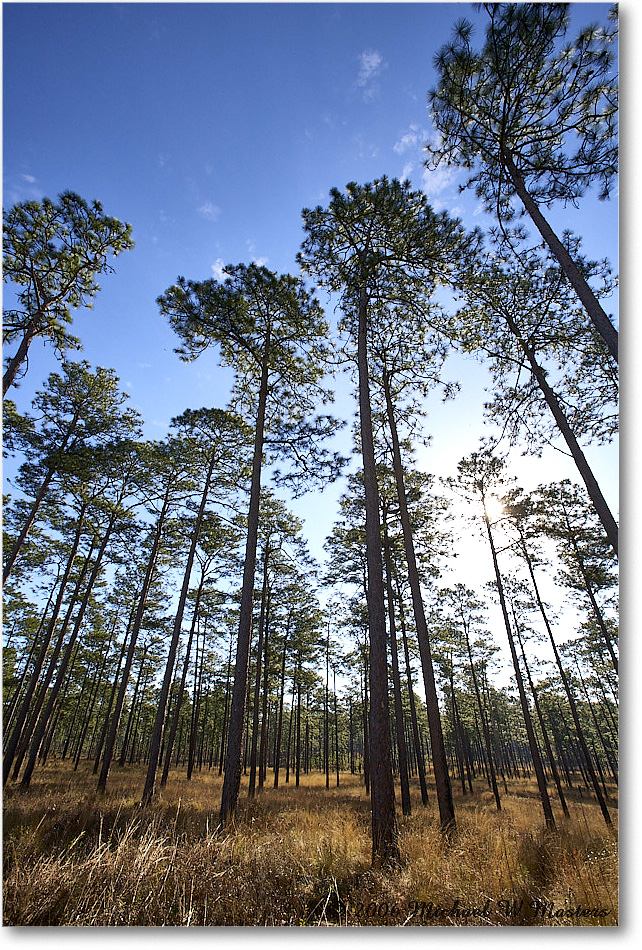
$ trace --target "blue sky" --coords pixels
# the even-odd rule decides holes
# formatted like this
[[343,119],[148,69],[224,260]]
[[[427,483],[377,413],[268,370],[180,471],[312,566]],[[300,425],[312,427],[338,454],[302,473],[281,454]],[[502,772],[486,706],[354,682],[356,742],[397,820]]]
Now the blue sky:
[[[170,419],[188,407],[225,404],[229,375],[219,369],[213,350],[191,365],[182,365],[172,351],[178,341],[158,313],[155,298],[181,275],[198,280],[219,275],[222,264],[258,260],[277,271],[296,271],[295,256],[302,239],[300,209],[326,202],[330,187],[371,180],[383,174],[409,177],[416,188],[424,187],[434,206],[460,215],[468,226],[487,224],[472,194],[458,194],[459,173],[451,169],[426,174],[421,147],[432,135],[425,95],[436,79],[432,59],[460,16],[484,23],[469,3],[423,3],[292,4],[146,3],[4,4],[4,205],[58,194],[67,189],[102,202],[105,212],[132,223],[136,249],[115,259],[115,274],[103,277],[93,311],[75,314],[74,331],[84,343],[83,359],[115,369],[152,438],[163,437]],[[453,475],[457,460],[475,448],[479,437],[486,376],[477,363],[454,361],[448,372],[462,381],[462,396],[444,407],[435,399],[428,426],[434,443],[420,459],[427,471]],[[568,227],[583,237],[585,254],[617,262],[617,199],[602,204],[587,198],[578,209],[554,210],[548,217],[558,230]],[[563,456],[553,451],[540,461],[516,456],[514,470],[526,488],[576,473]],[[32,345],[29,373],[13,397],[23,409],[56,363],[48,347]],[[307,516],[315,556],[321,556],[323,536],[333,521],[337,489],[324,494],[325,501],[296,507]],[[615,448],[587,452],[609,502],[617,509],[617,458]],[[573,4],[573,28],[605,17],[609,4]],[[355,410],[344,384],[336,411],[347,416]]]

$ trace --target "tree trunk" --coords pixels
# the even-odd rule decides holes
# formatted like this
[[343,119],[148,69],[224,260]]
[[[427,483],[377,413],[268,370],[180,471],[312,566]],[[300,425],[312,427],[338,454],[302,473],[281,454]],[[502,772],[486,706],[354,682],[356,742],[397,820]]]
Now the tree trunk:
[[[28,788],[41,743],[50,717],[66,675],[73,649],[80,632],[90,596],[101,567],[102,560],[116,520],[115,514],[112,514],[106,529],[98,552],[76,616],[73,629],[66,646],[63,657],[56,675],[56,680],[48,698],[46,707],[41,716],[34,736],[32,740],[29,758],[20,784],[23,789]],[[56,660],[62,646],[62,631],[52,657],[52,663]],[[92,547],[85,560],[81,574],[80,583],[90,562],[93,545],[92,540]],[[45,691],[49,682],[45,682]]]
[[288,642],[291,610],[288,615],[285,635],[283,645],[283,649],[281,670],[280,689],[278,720],[276,733],[274,757],[274,788],[278,788],[282,735],[282,727],[285,687],[286,650]]
[[112,761],[118,729],[126,692],[137,639],[142,622],[150,586],[160,545],[165,520],[169,506],[171,482],[168,482],[161,510],[157,522],[151,551],[140,595],[132,629],[129,646],[121,678],[121,682],[106,739],[102,766],[97,787],[99,791],[104,791]]
[[579,718],[577,707],[569,682],[563,667],[547,614],[540,595],[534,572],[534,567],[524,537],[520,531],[520,542],[521,550],[528,568],[537,604],[541,613],[568,701],[580,746],[592,784],[606,824],[610,825],[612,821],[607,807],[600,790],[590,754]]
[[39,313],[36,317],[32,318],[27,327],[14,357],[9,358],[7,368],[3,376],[3,398],[13,383],[20,367],[26,359],[29,346],[33,340],[38,334],[39,330],[42,325],[43,318]]
[[610,354],[616,363],[618,362],[618,333],[596,298],[586,280],[581,273],[565,247],[556,235],[542,214],[537,204],[529,192],[521,175],[515,165],[509,149],[502,149],[503,163],[524,206],[541,235],[558,261],[564,273],[576,292],[594,326],[604,341]]
[[186,650],[177,697],[172,714],[170,729],[166,742],[164,764],[160,782],[161,788],[165,786],[167,782],[171,759],[182,706],[183,695],[189,667],[191,649],[199,611],[201,595],[205,580],[205,575],[202,571],[196,597],[194,609]]
[[248,797],[253,798],[255,794],[256,781],[257,753],[259,733],[259,723],[260,707],[259,703],[263,654],[263,642],[265,631],[266,614],[268,607],[269,596],[268,585],[268,569],[270,548],[268,539],[265,546],[263,558],[263,577],[259,623],[258,640],[256,650],[256,662],[254,692],[249,772]]
[[66,588],[79,547],[86,509],[84,504],[80,511],[73,542],[67,561],[66,567],[61,581],[52,616],[38,654],[30,680],[15,721],[14,728],[6,749],[3,761],[3,785],[6,784],[17,749],[20,742],[27,716],[30,711],[32,698],[36,689],[61,608]]
[[392,581],[392,568],[385,507],[384,508],[384,554],[388,611],[388,621],[391,653],[396,732],[401,790],[402,808],[402,815],[411,815],[411,808],[408,769],[407,752],[404,731],[404,721],[399,670],[397,642]]
[[222,728],[218,775],[222,775],[227,735],[230,692],[230,685],[231,663],[233,640],[232,632],[230,629],[230,634],[228,658],[226,673],[225,702],[223,723]]
[[268,332],[264,350],[255,434],[250,500],[247,527],[247,534],[235,669],[224,776],[220,813],[220,823],[224,824],[233,816],[238,800],[242,769],[244,724],[252,624],[254,581],[258,533],[264,429],[268,386],[270,347],[270,337]]
[[468,629],[468,625],[463,612],[463,608],[460,608],[472,680],[481,721],[485,747],[490,782],[495,800],[497,811],[501,810],[501,802],[497,784],[491,740],[490,732],[485,714],[480,691],[473,660]]
[[429,639],[412,534],[412,530],[406,496],[400,448],[387,371],[384,366],[383,379],[388,421],[393,447],[393,462],[408,571],[408,578],[411,591],[417,636],[422,663],[435,783],[441,824],[443,831],[454,827],[455,817],[451,786],[444,743]]
[[140,691],[141,683],[145,669],[145,663],[149,647],[147,643],[143,650],[130,707],[121,749],[118,761],[118,765],[123,768],[127,760],[127,753],[130,746],[130,741],[133,731],[133,727],[136,716],[138,698]]
[[197,629],[194,669],[194,675],[193,692],[188,752],[187,779],[191,781],[195,760],[196,744],[200,711],[205,643],[204,635],[201,647],[200,669],[199,664],[198,650],[199,646],[198,639],[198,631]]
[[181,634],[183,616],[188,594],[190,579],[203,519],[212,476],[218,453],[213,450],[210,460],[197,516],[191,538],[189,551],[170,644],[164,677],[158,701],[158,707],[151,739],[148,768],[141,804],[146,805],[152,800],[158,763],[162,732],[166,714],[167,700],[173,675],[177,649]]
[[602,524],[609,542],[617,555],[618,549],[618,526],[601,491],[585,456],[570,426],[556,395],[547,382],[545,373],[538,363],[532,350],[522,338],[516,323],[509,314],[505,313],[506,322],[519,344],[530,365],[533,374],[560,431],[571,453],[573,459],[585,485],[591,501]]
[[563,791],[554,755],[551,746],[543,714],[540,705],[536,688],[531,675],[519,626],[514,606],[511,605],[515,629],[520,647],[524,666],[540,727],[544,744],[563,813],[565,817],[569,817],[569,811]]
[[422,801],[424,807],[428,806],[428,797],[425,773],[425,761],[420,739],[417,716],[409,651],[406,633],[403,603],[399,587],[397,582],[396,588],[404,653],[411,718],[411,725]]
[[258,782],[259,792],[263,788],[265,779],[267,751],[268,709],[269,663],[270,655],[269,650],[270,640],[269,635],[270,607],[270,590],[267,594],[266,616],[264,630],[263,682],[260,739],[258,761]]
[[537,745],[525,691],[513,638],[506,605],[502,581],[489,519],[487,513],[484,499],[484,519],[491,550],[498,592],[513,665],[532,759],[547,827],[554,828],[555,822],[547,788],[541,759]]
[[[13,546],[7,558],[3,571],[3,587],[6,582],[15,563],[22,547],[35,520],[36,516],[45,497],[50,483],[57,470],[56,464],[50,464],[46,471],[45,476],[20,533]],[[81,412],[77,409],[66,428],[65,434],[58,444],[56,454],[59,458],[63,456],[78,423]]]
[[111,689],[104,721],[102,726],[95,757],[93,769],[93,775],[98,772],[101,757],[109,726],[111,710],[116,696],[119,681],[120,669],[126,654],[128,639],[134,618],[134,609],[132,609],[122,644],[117,666],[114,675],[114,680]]
[[398,865],[399,856],[391,746],[387,675],[386,631],[378,490],[370,399],[367,348],[367,290],[362,286],[359,301],[358,361],[360,429],[363,461],[368,582],[368,606],[370,649],[370,767],[373,861],[375,867]]

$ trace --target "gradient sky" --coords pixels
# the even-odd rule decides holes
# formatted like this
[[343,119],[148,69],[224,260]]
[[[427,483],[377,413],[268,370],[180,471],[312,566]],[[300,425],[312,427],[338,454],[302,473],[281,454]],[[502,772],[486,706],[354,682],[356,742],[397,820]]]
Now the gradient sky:
[[[115,369],[152,438],[162,438],[170,419],[188,407],[225,404],[230,375],[218,369],[214,350],[185,366],[172,351],[178,341],[158,312],[155,298],[181,275],[195,280],[220,275],[222,264],[257,260],[278,271],[296,271],[295,257],[302,239],[301,208],[327,202],[329,189],[386,175],[410,178],[414,187],[423,188],[435,207],[460,215],[467,226],[488,225],[473,194],[457,192],[462,176],[455,170],[425,171],[421,147],[433,136],[425,95],[436,79],[432,59],[461,16],[483,24],[485,15],[466,3],[426,3],[286,4],[167,3],[4,4],[4,205],[73,190],[88,200],[98,198],[107,213],[132,223],[136,249],[115,259],[115,274],[103,277],[93,311],[76,314],[72,331],[84,341],[83,359]],[[434,443],[421,457],[422,467],[438,474],[454,474],[457,460],[477,447],[483,411],[485,371],[472,361],[453,360],[447,372],[463,384],[460,398],[444,406],[435,398],[428,425]],[[582,236],[585,255],[617,262],[617,198],[602,204],[587,197],[578,209],[555,209],[547,215],[558,231],[569,228]],[[513,470],[524,487],[577,474],[566,458],[554,450],[538,460],[516,456]],[[312,505],[309,498],[295,509],[306,517],[315,556],[322,557],[322,541],[333,520],[338,486]],[[28,376],[13,396],[23,410],[56,364],[50,348],[33,343]],[[586,451],[609,502],[617,511],[617,453],[613,448]],[[571,30],[606,17],[608,3],[573,4]],[[336,411],[349,417],[355,407],[344,383]]]

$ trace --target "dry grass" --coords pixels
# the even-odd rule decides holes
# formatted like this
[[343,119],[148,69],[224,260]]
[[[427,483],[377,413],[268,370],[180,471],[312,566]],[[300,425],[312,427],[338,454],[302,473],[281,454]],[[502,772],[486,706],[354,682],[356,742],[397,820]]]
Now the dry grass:
[[[235,826],[218,835],[215,827],[221,787],[218,777],[202,773],[189,782],[173,775],[161,797],[144,811],[137,805],[144,775],[139,769],[113,770],[106,795],[96,795],[94,776],[53,765],[35,773],[31,790],[24,795],[15,787],[6,788],[4,815],[4,923],[10,925],[149,926],[256,925],[614,925],[617,921],[617,832],[606,828],[598,808],[586,799],[570,801],[571,819],[560,817],[555,832],[546,831],[532,784],[518,782],[498,814],[486,789],[456,800],[458,828],[448,839],[439,834],[434,804],[423,810],[418,795],[413,801],[413,816],[399,819],[402,867],[386,874],[370,870],[370,804],[357,776],[341,775],[342,786],[325,791],[323,775],[304,776],[298,790],[292,785],[267,789],[250,803],[242,791]],[[577,909],[606,911],[602,916],[550,916]],[[618,809],[611,801],[615,823]]]

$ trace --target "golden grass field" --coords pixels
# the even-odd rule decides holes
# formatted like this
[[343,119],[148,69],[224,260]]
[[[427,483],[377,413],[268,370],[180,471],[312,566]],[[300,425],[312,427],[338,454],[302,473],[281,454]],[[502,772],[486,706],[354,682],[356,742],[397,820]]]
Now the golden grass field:
[[398,816],[402,865],[389,873],[371,871],[370,806],[359,776],[342,773],[340,787],[326,790],[324,775],[303,775],[298,789],[292,784],[274,790],[270,785],[250,802],[243,786],[234,828],[215,832],[222,780],[216,775],[196,774],[190,782],[174,772],[161,796],[146,810],[138,804],[145,774],[141,768],[112,769],[106,794],[96,794],[96,776],[55,764],[36,770],[28,793],[8,784],[4,797],[4,925],[141,926],[279,925],[298,926],[612,926],[617,924],[618,881],[616,788],[609,789],[614,825],[609,830],[587,793],[569,792],[569,820],[556,808],[557,829],[546,831],[534,781],[515,782],[499,813],[481,780],[473,796],[455,792],[457,828],[448,839],[439,832],[434,798],[425,810],[415,791],[412,817]]

